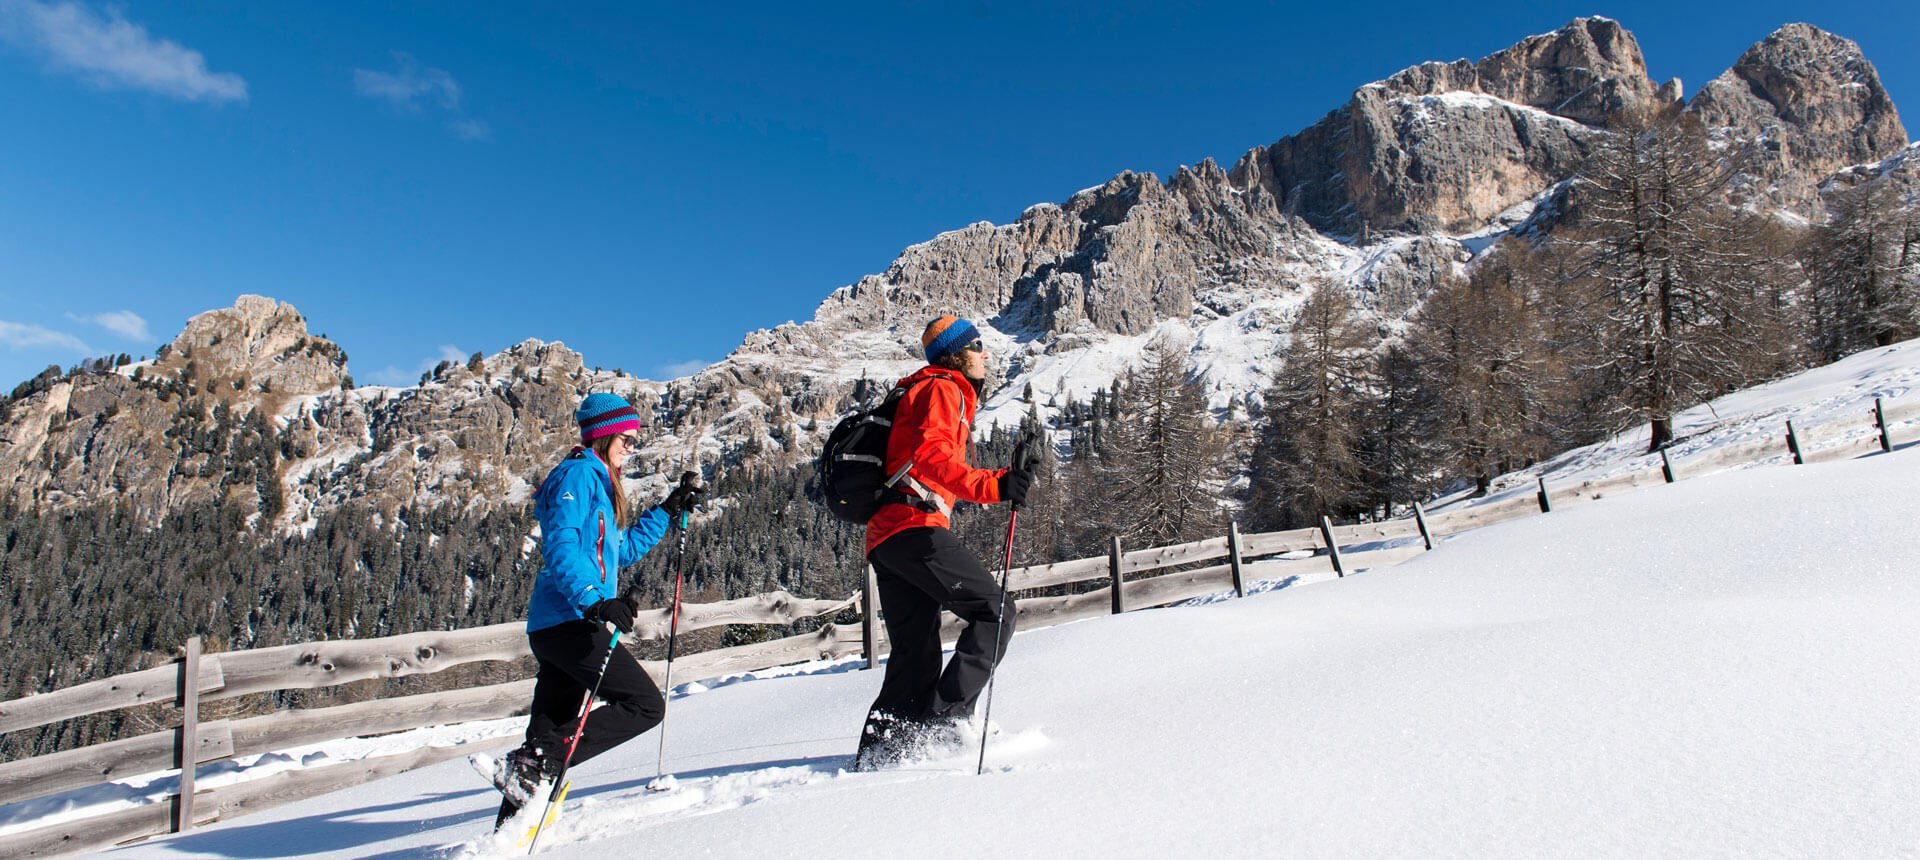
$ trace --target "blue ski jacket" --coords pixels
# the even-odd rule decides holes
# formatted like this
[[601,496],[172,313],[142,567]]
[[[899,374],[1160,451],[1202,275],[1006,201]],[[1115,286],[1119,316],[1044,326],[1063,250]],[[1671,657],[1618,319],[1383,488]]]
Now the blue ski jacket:
[[612,478],[599,457],[585,448],[576,450],[547,474],[535,493],[535,513],[541,528],[542,567],[536,576],[528,613],[528,633],[584,617],[584,610],[598,602],[620,595],[618,570],[638,560],[664,536],[670,523],[668,514],[656,506],[641,514],[630,528],[618,530],[611,498]]

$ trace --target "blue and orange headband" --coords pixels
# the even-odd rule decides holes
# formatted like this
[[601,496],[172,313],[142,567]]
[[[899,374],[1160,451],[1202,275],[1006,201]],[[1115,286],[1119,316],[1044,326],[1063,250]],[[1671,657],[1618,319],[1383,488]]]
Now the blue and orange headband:
[[930,322],[924,331],[921,339],[926,360],[930,364],[936,364],[945,358],[958,352],[969,344],[980,340],[980,332],[969,320],[946,314]]

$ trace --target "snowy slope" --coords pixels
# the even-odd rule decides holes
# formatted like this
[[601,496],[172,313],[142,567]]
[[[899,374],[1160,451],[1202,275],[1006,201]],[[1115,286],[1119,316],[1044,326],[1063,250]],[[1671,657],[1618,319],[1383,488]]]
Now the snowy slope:
[[[1700,855],[1892,855],[1920,850],[1920,695],[1920,543],[1911,540],[1920,453],[1912,448],[1835,464],[1745,470],[1657,487],[1463,535],[1404,565],[1322,584],[1034,631],[1017,637],[998,686],[993,715],[1006,729],[977,778],[969,756],[876,775],[841,773],[879,674],[829,666],[816,673],[721,686],[675,699],[669,759],[680,788],[662,796],[643,790],[656,768],[652,734],[579,769],[572,809],[542,853],[595,858],[613,850],[700,856],[998,856]],[[496,796],[458,761],[118,852],[129,857],[452,857],[489,853],[485,832]]]
[[[1675,439],[1668,452],[1684,476],[1687,461],[1727,447],[1761,439],[1782,439],[1788,419],[1803,429],[1844,422],[1848,431],[1817,446],[1815,450],[1872,434],[1871,416],[1876,397],[1908,404],[1920,389],[1920,340],[1912,340],[1851,355],[1840,361],[1727,395],[1673,416]],[[1488,496],[1471,504],[1491,504],[1516,492],[1533,494],[1538,476],[1558,485],[1617,475],[1659,466],[1660,456],[1646,453],[1650,433],[1643,423],[1609,440],[1563,453],[1540,464],[1496,479]],[[1468,500],[1460,495],[1427,505],[1429,510],[1443,510]],[[1749,467],[1767,467],[1789,460],[1783,443],[1777,456]]]

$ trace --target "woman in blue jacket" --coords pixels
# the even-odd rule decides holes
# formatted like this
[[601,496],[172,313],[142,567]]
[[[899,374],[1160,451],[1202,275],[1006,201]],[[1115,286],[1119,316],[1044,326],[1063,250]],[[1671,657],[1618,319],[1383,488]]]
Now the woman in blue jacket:
[[632,595],[620,591],[618,570],[638,560],[666,534],[672,516],[692,508],[698,491],[686,486],[676,489],[661,505],[629,519],[629,504],[618,480],[619,466],[637,447],[641,417],[625,399],[605,392],[586,396],[576,412],[582,443],[547,475],[533,496],[541,532],[543,564],[536,577],[528,613],[528,637],[538,668],[524,745],[509,754],[494,780],[505,795],[499,820],[509,817],[561,768],[567,742],[576,730],[583,700],[599,678],[598,697],[606,704],[593,710],[570,760],[575,766],[650,729],[661,721],[665,706],[661,692],[628,649],[613,646],[606,624],[630,634],[638,604]]

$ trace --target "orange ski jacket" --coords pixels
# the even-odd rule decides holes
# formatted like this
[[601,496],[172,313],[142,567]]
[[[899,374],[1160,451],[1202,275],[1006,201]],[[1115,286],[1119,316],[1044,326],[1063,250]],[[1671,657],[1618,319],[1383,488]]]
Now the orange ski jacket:
[[889,537],[914,527],[950,527],[949,513],[957,499],[983,504],[1000,502],[999,483],[1006,470],[973,468],[968,462],[971,433],[978,397],[972,384],[960,372],[930,365],[899,381],[900,385],[911,387],[898,404],[888,442],[884,468],[890,477],[911,462],[908,478],[895,487],[912,495],[916,485],[936,497],[934,511],[899,502],[883,504],[866,525],[865,552],[869,554]]

